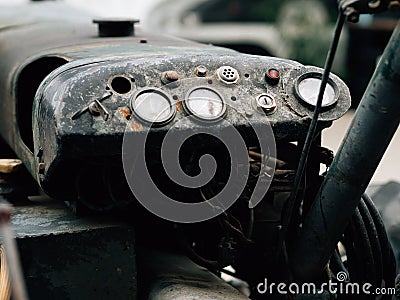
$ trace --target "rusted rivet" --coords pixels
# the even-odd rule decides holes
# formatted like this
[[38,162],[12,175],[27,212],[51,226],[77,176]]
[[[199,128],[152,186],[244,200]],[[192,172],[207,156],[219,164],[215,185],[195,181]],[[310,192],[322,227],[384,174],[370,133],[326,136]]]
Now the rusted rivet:
[[167,84],[178,81],[179,79],[179,74],[175,71],[165,71],[161,76],[161,80],[163,84]]

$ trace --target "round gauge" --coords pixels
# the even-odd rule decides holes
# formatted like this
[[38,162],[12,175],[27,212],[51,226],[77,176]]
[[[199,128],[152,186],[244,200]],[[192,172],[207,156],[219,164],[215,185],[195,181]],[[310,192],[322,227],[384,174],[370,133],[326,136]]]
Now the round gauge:
[[153,124],[163,125],[172,120],[175,114],[175,107],[170,97],[164,92],[160,90],[154,89],[148,89],[140,91],[134,95],[131,102],[131,106],[134,113],[137,117],[146,122]]
[[[297,81],[296,90],[297,96],[306,103],[315,107],[317,105],[317,101],[320,87],[322,80],[322,74],[318,73],[308,73],[299,77]],[[338,101],[337,88],[335,83],[330,79],[329,79],[324,93],[321,107],[328,107],[334,104]]]
[[190,113],[196,117],[202,120],[211,121],[216,120],[223,116],[226,110],[226,106],[222,96],[216,91],[208,87],[198,87],[191,90],[187,95],[185,99],[185,106]]

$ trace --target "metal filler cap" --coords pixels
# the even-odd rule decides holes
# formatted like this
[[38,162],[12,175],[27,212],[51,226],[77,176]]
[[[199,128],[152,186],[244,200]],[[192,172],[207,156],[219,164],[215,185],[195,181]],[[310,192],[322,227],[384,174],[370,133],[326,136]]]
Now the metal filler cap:
[[260,95],[256,98],[257,107],[263,111],[264,111],[264,113],[268,115],[274,113],[276,110],[277,106],[276,101],[274,95],[265,93]]
[[136,19],[101,19],[94,19],[92,23],[98,24],[98,33],[99,37],[119,37],[134,36],[134,25],[140,21]]

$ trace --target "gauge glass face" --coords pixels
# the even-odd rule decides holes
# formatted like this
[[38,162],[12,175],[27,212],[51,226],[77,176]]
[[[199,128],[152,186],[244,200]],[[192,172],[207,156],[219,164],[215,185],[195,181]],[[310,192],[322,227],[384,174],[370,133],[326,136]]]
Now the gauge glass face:
[[207,120],[213,120],[217,119],[221,117],[225,111],[225,104],[221,96],[215,91],[209,88],[197,88],[190,92],[187,97],[185,103],[189,111],[194,115],[199,118]]
[[135,97],[133,105],[134,111],[139,117],[148,122],[153,123],[162,123],[168,121],[173,115],[174,111],[168,96],[159,91],[150,90],[141,93]]
[[[321,82],[321,79],[317,78],[304,78],[298,85],[298,92],[300,97],[307,103],[311,105],[316,106],[319,91]],[[324,94],[322,102],[322,107],[326,107],[332,105],[337,101],[334,87],[328,82]]]

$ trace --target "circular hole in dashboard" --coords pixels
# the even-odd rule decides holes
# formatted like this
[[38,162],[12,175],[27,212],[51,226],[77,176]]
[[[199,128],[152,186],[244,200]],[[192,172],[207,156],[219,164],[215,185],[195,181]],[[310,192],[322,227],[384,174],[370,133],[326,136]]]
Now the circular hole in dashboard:
[[127,78],[123,76],[117,76],[111,80],[111,86],[114,91],[119,94],[124,94],[129,93],[132,89],[131,81]]

